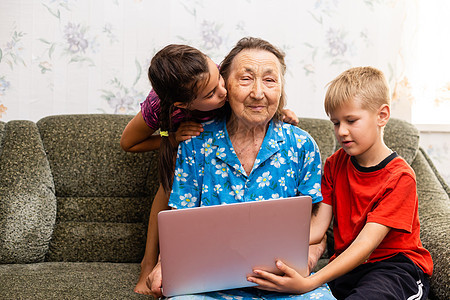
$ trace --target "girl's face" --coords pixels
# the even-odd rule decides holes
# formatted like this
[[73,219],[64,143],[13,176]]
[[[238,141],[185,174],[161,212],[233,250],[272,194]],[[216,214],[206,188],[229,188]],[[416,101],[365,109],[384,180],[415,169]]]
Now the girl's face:
[[227,92],[225,88],[224,80],[220,74],[218,68],[214,62],[209,58],[207,58],[208,62],[210,76],[208,84],[198,91],[199,92],[197,96],[190,104],[185,107],[190,110],[207,111],[214,110],[220,108],[225,104],[226,100]]

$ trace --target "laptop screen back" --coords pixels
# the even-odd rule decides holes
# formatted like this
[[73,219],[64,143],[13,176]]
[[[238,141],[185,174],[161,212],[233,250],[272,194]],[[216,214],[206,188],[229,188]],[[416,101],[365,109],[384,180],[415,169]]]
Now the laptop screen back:
[[298,271],[303,276],[307,275],[310,222],[312,200],[308,195],[289,198],[193,208],[165,211],[159,212],[158,219],[162,273],[162,282],[163,294],[168,297],[177,295],[222,290],[242,287],[255,286],[246,280],[247,276],[251,274],[253,269],[257,268],[273,272],[278,272],[274,262],[279,259]]

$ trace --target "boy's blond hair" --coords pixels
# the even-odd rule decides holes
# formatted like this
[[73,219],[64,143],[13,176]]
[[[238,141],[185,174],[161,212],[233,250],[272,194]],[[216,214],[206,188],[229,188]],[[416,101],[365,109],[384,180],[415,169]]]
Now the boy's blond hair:
[[372,67],[355,67],[345,71],[328,84],[328,88],[326,93],[324,106],[328,116],[334,111],[350,101],[359,100],[363,108],[368,110],[375,111],[382,105],[385,104],[390,105],[390,100],[391,102],[389,87],[384,75],[380,70]]

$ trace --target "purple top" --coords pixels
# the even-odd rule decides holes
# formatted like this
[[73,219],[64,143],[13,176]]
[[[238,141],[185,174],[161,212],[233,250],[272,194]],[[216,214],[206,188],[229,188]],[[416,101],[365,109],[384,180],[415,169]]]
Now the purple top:
[[[156,131],[160,127],[159,120],[159,116],[161,108],[160,104],[160,100],[156,92],[152,89],[148,95],[145,101],[141,103],[141,113],[146,124],[152,129]],[[186,111],[181,109],[176,109],[172,115],[172,123],[178,125],[186,116]]]

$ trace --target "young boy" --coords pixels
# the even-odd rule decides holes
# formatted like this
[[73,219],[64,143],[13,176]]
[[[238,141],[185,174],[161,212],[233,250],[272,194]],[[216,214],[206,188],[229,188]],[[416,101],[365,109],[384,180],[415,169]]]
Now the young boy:
[[305,292],[327,282],[336,299],[427,299],[429,288],[429,277],[432,273],[433,265],[430,253],[424,249],[420,240],[420,227],[418,213],[418,200],[414,171],[404,160],[386,146],[383,140],[383,130],[390,117],[390,97],[388,85],[382,72],[371,67],[359,67],[345,71],[330,83],[325,99],[325,110],[334,125],[336,136],[342,148],[326,160],[322,182],[323,201],[311,222],[311,244],[321,240],[334,214],[335,253],[327,266],[311,276],[304,278],[278,260],[277,265],[286,275],[278,276],[255,269],[256,276],[248,279],[259,284],[262,289]]

